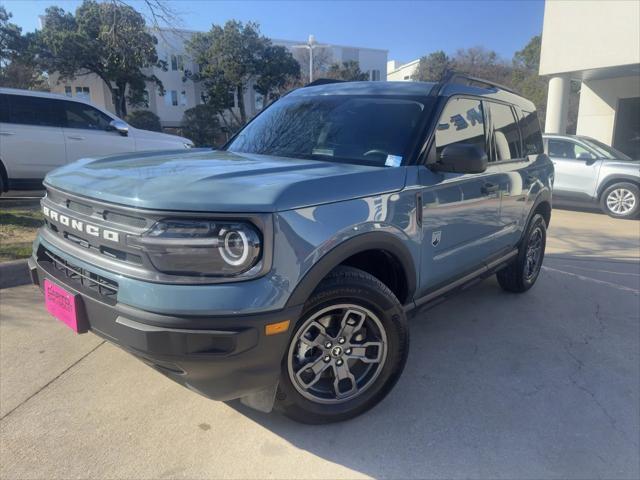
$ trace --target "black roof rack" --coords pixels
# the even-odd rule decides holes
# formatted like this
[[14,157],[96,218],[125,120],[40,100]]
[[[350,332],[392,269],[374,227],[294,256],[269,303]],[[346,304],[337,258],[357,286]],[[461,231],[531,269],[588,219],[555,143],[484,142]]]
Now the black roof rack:
[[309,83],[303,87],[303,88],[316,86],[329,84],[338,83],[344,83],[347,81],[343,80],[326,78],[321,78]]
[[487,80],[456,72],[450,72],[445,75],[442,81],[436,84],[430,91],[430,95],[438,95],[446,85],[457,84],[455,83],[471,86],[476,86],[473,84],[478,84],[498,89],[518,95],[520,94],[511,88],[492,81]]

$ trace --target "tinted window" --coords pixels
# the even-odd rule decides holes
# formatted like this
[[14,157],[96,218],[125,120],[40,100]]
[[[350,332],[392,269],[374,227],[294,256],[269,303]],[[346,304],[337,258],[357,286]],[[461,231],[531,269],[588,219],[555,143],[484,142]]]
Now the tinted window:
[[520,138],[516,120],[511,106],[489,102],[490,108],[493,133],[493,159],[496,161],[502,161],[520,158]]
[[542,136],[539,121],[536,112],[530,112],[522,111],[523,116],[520,121],[520,128],[523,139],[524,149],[525,155],[533,155],[540,154],[544,151]]
[[66,122],[66,126],[69,128],[87,129],[96,130],[107,130],[108,127],[112,119],[98,110],[88,105],[76,102],[64,102],[65,106]]
[[280,99],[252,121],[228,147],[230,151],[339,162],[358,163],[382,166],[397,166],[401,164],[424,108],[424,104],[412,99],[370,97],[362,95],[333,95],[311,96],[296,95]]
[[436,152],[439,159],[444,147],[457,143],[476,144],[482,151],[486,152],[486,143],[484,125],[484,118],[482,104],[479,100],[475,100],[463,98],[454,98],[447,103],[438,123],[435,140],[436,144]]
[[595,154],[586,148],[573,142],[569,141],[554,139],[549,139],[548,144],[549,156],[568,159],[594,159],[598,157]]
[[0,122],[7,123],[8,123],[9,119],[9,111],[8,96],[6,95],[0,94]]
[[58,127],[62,126],[63,119],[60,108],[60,102],[56,100],[32,96],[12,95],[7,95],[8,102],[8,122],[17,124]]

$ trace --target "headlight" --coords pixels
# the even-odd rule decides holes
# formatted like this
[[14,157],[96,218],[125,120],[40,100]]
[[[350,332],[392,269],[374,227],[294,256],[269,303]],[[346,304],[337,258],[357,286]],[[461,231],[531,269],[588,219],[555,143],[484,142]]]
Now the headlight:
[[251,223],[237,222],[194,220],[168,219],[157,222],[138,240],[148,255],[155,268],[162,272],[170,274],[208,276],[232,276],[242,274],[258,264],[261,254],[261,238],[256,228]]

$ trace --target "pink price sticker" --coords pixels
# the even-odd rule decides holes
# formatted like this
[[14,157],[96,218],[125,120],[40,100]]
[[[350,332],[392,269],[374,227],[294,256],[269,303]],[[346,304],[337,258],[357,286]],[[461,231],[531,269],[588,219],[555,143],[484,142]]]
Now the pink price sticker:
[[78,318],[77,312],[76,295],[70,293],[56,284],[46,279],[45,278],[44,283],[45,305],[50,314],[65,324],[77,333],[79,333]]

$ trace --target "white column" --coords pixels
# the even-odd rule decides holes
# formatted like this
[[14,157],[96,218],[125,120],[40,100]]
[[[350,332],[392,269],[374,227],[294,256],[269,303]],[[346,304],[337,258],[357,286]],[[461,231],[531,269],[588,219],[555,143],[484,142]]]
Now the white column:
[[569,76],[555,76],[550,79],[548,87],[548,95],[545,128],[545,132],[553,134],[565,134],[567,125],[570,87],[570,80]]

